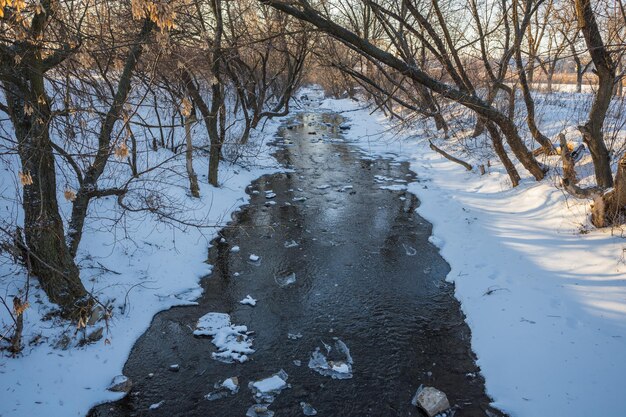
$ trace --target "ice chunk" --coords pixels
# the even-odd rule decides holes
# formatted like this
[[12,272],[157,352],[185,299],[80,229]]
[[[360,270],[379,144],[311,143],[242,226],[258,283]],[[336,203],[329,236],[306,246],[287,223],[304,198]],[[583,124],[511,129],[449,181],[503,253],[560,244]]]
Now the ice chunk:
[[290,387],[287,382],[288,375],[282,368],[280,371],[267,378],[249,382],[248,387],[252,391],[255,401],[259,404],[271,404],[277,395],[283,390]]
[[249,259],[250,261],[254,262],[258,262],[260,260],[260,256],[254,254],[250,254]]
[[322,190],[327,189],[331,187],[329,184],[322,184],[324,185],[320,185],[315,188]]
[[299,245],[295,240],[285,241],[284,246],[285,248],[289,248],[298,247]]
[[221,384],[221,386],[227,389],[232,393],[237,393],[239,389],[239,382],[237,377],[231,377],[224,380]]
[[233,246],[230,250],[230,252],[234,253],[238,253],[240,251],[240,247],[238,246]]
[[311,406],[311,404],[305,402],[301,402],[300,405],[302,408],[303,414],[306,416],[313,416],[317,415],[317,410]]
[[353,186],[351,185],[346,185],[341,187],[340,188],[336,190],[340,192],[345,192],[347,190],[353,189]]
[[445,411],[451,407],[446,396],[444,393],[432,387],[425,387],[421,384],[411,402],[414,405],[423,409],[429,417],[433,417]]
[[296,275],[295,273],[291,273],[291,274],[283,276],[275,276],[275,281],[280,287],[284,288],[289,286],[295,283],[296,281]]
[[250,407],[246,413],[246,417],[273,417],[275,413],[271,410],[268,408],[270,404],[255,404]]
[[247,295],[244,299],[240,301],[240,304],[255,306],[257,302],[257,300],[253,298],[249,295]]
[[252,383],[252,386],[261,393],[266,393],[274,391],[279,391],[286,387],[286,381],[281,378],[281,377],[277,375],[272,376]]
[[407,256],[414,256],[417,254],[417,250],[414,248],[410,246],[403,243],[403,246],[405,250]]
[[271,199],[276,197],[276,193],[269,191],[267,192],[266,192],[265,196],[267,199]]
[[239,390],[239,382],[237,377],[230,377],[220,383],[220,382],[213,385],[216,390],[206,395],[205,398],[210,401],[212,401],[227,397],[227,396],[236,394]]
[[293,364],[296,366],[300,367],[302,364],[303,363],[299,360],[293,360]]
[[165,402],[165,400],[163,400],[157,403],[151,404],[149,407],[150,410],[155,410],[161,407]]
[[288,333],[288,338],[292,340],[297,340],[303,337],[301,333]]
[[353,361],[348,348],[343,341],[335,337],[334,350],[330,345],[324,344],[328,357],[322,353],[319,347],[312,353],[308,364],[309,368],[314,370],[324,376],[329,376],[334,379],[348,379],[352,378],[352,367]]
[[213,344],[218,348],[218,352],[212,353],[212,358],[219,361],[227,363],[232,363],[236,361],[242,363],[249,359],[247,355],[255,352],[252,348],[252,340],[247,337],[249,333],[246,326],[241,326],[231,325],[229,314],[211,312],[201,317],[196,326],[196,330],[192,333],[196,336],[211,336]]
[[295,197],[294,196],[293,201],[299,202],[302,202],[306,200],[306,197]]

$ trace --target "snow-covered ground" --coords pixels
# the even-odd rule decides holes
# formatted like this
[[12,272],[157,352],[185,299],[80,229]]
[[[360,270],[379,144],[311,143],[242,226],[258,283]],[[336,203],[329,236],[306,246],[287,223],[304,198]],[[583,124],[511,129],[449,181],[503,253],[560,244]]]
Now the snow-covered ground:
[[[472,345],[486,381],[486,387],[496,406],[516,417],[561,416],[575,417],[602,416],[623,417],[626,404],[623,388],[626,382],[626,240],[620,236],[622,230],[592,230],[587,219],[589,201],[574,201],[557,188],[559,169],[552,169],[552,177],[538,183],[527,177],[513,190],[504,171],[496,162],[483,177],[474,169],[471,173],[431,151],[423,134],[418,130],[398,133],[381,113],[363,108],[365,103],[345,100],[324,99],[322,108],[341,112],[352,128],[344,133],[366,153],[409,162],[420,180],[409,185],[409,190],[419,197],[421,204],[416,211],[434,225],[432,241],[452,267],[447,279],[456,283],[456,292],[472,332]],[[575,140],[576,119],[567,107],[545,105],[538,99],[544,130],[553,135],[566,128],[569,139]],[[307,95],[322,100],[321,91],[313,89]],[[588,154],[580,165],[588,167]],[[487,164],[485,159],[468,161]],[[570,103],[581,99],[569,96]],[[436,144],[448,147],[443,139]],[[544,161],[556,166],[557,160]]]
[[[146,330],[155,314],[176,305],[191,304],[201,293],[200,278],[211,273],[211,266],[205,262],[209,242],[231,218],[231,214],[250,199],[244,190],[250,182],[262,175],[280,170],[267,143],[275,133],[280,121],[273,120],[266,123],[264,131],[254,131],[248,146],[236,150],[241,154],[236,165],[224,162],[220,167],[220,188],[215,188],[207,184],[208,157],[198,154],[194,160],[194,168],[200,179],[200,200],[195,200],[188,195],[188,182],[185,170],[184,152],[174,157],[172,152],[164,149],[140,154],[140,162],[147,155],[164,163],[133,191],[137,196],[149,191],[165,205],[171,208],[178,219],[210,226],[206,228],[188,227],[145,212],[122,214],[113,197],[92,202],[84,236],[77,259],[85,287],[113,309],[107,327],[102,321],[86,328],[86,336],[104,326],[102,340],[76,347],[83,336],[67,323],[56,320],[42,321],[42,317],[52,309],[44,293],[32,284],[29,297],[31,307],[24,312],[24,351],[16,358],[9,358],[5,351],[0,358],[0,417],[44,416],[84,416],[91,407],[100,402],[119,399],[124,395],[106,390],[114,377],[122,373],[122,368],[135,341]],[[18,162],[14,156],[6,156],[2,162],[6,168],[0,171],[0,217],[5,222],[20,223],[21,209],[15,196],[19,195]],[[9,304],[27,280],[22,271],[5,258],[0,264],[0,294]],[[115,172],[124,172],[128,176],[128,165],[111,160],[109,178],[115,178]],[[0,305],[0,330],[6,329],[10,319],[5,308]],[[71,207],[59,191],[59,203],[65,217]],[[59,172],[60,184],[67,180],[61,167]],[[197,125],[196,139],[202,136],[203,126]]]

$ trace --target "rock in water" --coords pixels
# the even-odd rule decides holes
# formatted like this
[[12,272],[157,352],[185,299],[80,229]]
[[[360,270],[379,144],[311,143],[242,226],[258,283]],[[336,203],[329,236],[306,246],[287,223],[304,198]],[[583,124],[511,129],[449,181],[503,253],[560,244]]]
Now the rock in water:
[[112,381],[110,385],[107,390],[114,392],[121,392],[128,393],[132,387],[132,383],[131,379],[123,375],[117,375]]
[[423,409],[429,417],[433,417],[442,412],[450,408],[449,402],[445,394],[435,388],[420,386],[412,400],[412,404]]

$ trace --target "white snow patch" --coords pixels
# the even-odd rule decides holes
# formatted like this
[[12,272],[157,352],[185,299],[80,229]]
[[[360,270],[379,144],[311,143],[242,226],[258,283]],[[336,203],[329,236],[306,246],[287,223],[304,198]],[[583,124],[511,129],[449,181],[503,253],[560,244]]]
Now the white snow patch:
[[248,294],[245,298],[240,301],[240,304],[255,306],[257,302],[257,300],[253,298],[249,295]]
[[229,315],[224,313],[210,312],[201,317],[198,322],[193,334],[197,336],[211,336],[213,344],[218,348],[218,352],[213,352],[211,355],[213,359],[223,362],[228,363],[238,362],[242,363],[248,360],[248,355],[254,353],[252,346],[252,341],[248,336],[249,333],[247,327],[242,325],[232,325]]

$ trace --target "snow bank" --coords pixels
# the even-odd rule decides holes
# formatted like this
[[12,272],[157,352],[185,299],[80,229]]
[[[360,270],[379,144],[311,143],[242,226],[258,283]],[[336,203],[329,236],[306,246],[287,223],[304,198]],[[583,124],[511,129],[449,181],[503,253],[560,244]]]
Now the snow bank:
[[[185,208],[185,219],[216,227],[200,229],[165,223],[147,212],[126,213],[124,218],[114,198],[101,199],[91,203],[83,240],[77,258],[85,286],[113,309],[103,340],[78,348],[73,338],[64,350],[63,332],[73,335],[75,329],[65,322],[41,320],[52,308],[41,290],[33,286],[30,290],[30,308],[25,311],[24,350],[20,357],[13,359],[4,354],[0,359],[0,415],[15,417],[39,415],[60,416],[84,416],[94,404],[121,398],[123,394],[106,391],[114,376],[119,375],[135,341],[146,330],[155,314],[176,305],[192,304],[201,293],[199,279],[211,273],[211,266],[204,262],[209,244],[221,227],[230,221],[232,213],[249,200],[245,190],[249,183],[262,175],[282,170],[270,154],[273,150],[266,143],[274,135],[280,120],[267,122],[264,132],[254,132],[237,166],[223,161],[220,166],[220,188],[215,188],[207,184],[208,157],[195,156],[194,167],[200,181],[200,200],[188,197],[188,182],[185,170],[184,152],[175,160],[170,151],[162,149],[146,154],[167,162],[155,175],[161,179],[164,191],[158,198],[168,198],[171,205]],[[17,177],[19,162],[6,156],[6,169],[0,170],[0,218],[20,224],[22,211],[15,196],[21,191]],[[7,263],[0,263],[0,292],[3,297],[12,297],[25,283],[24,273]],[[122,179],[129,177],[127,164],[113,160],[110,165],[111,171],[120,170]],[[63,215],[67,216],[71,206],[62,196],[64,187],[60,186],[59,201]],[[5,309],[0,307],[0,330],[10,319]],[[98,323],[86,329],[90,332],[104,324]],[[67,180],[61,169],[59,184]]]

